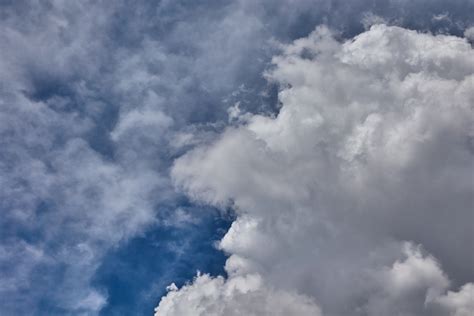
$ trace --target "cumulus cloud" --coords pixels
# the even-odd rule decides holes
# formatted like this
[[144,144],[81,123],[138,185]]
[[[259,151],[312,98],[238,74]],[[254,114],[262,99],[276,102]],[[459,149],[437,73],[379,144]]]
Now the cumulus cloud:
[[178,290],[174,283],[168,287],[169,292],[162,300],[156,310],[155,316],[190,315],[268,315],[308,315],[317,316],[321,314],[317,305],[309,298],[297,294],[267,289],[258,275],[250,275],[236,277],[226,281],[221,276],[213,278],[208,275],[199,275],[193,280],[193,284],[187,285]]
[[[473,237],[472,208],[473,203],[472,168],[473,143],[472,116],[474,68],[474,52],[465,38],[424,33],[383,25],[374,25],[367,31],[350,40],[341,42],[326,27],[320,27],[308,36],[283,47],[282,53],[273,58],[274,67],[266,73],[267,80],[280,84],[279,99],[282,105],[277,116],[243,114],[240,125],[227,128],[216,142],[198,147],[176,161],[172,173],[175,184],[194,199],[220,207],[232,205],[238,217],[220,243],[220,248],[230,255],[226,267],[229,280],[203,278],[203,283],[224,284],[248,275],[258,275],[265,287],[306,296],[316,301],[325,315],[430,315],[438,307],[460,315],[471,307],[464,301],[474,275],[470,244]],[[193,309],[213,312],[213,302],[201,301],[199,277],[194,283],[167,295],[157,309],[157,314],[176,309],[182,302],[195,297]],[[459,292],[445,292],[451,287],[462,286]],[[217,302],[223,298],[211,295]]]

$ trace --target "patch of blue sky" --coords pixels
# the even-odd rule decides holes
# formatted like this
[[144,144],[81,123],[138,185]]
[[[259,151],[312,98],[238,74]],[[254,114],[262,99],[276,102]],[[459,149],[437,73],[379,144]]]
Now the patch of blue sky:
[[152,314],[154,308],[162,295],[166,294],[166,286],[174,282],[177,286],[181,286],[194,277],[197,271],[214,275],[226,275],[223,267],[227,257],[215,247],[215,243],[222,238],[232,222],[232,216],[224,215],[218,210],[189,205],[186,210],[191,213],[194,219],[190,222],[184,223],[178,227],[162,225],[153,228],[141,236],[134,238],[118,248],[114,249],[107,254],[96,274],[93,282],[96,287],[107,293],[108,299],[108,305],[102,309],[100,315],[141,315]]

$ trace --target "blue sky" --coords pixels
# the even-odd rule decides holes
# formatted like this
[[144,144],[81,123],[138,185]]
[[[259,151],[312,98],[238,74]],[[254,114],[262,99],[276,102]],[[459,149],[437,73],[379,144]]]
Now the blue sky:
[[162,227],[149,231],[143,236],[131,240],[125,245],[111,252],[104,260],[100,268],[95,275],[94,285],[107,289],[109,297],[109,304],[100,313],[104,315],[118,315],[129,314],[133,315],[152,314],[153,310],[156,305],[156,298],[166,293],[165,287],[173,282],[180,286],[194,277],[197,271],[219,275],[225,275],[224,266],[226,256],[215,248],[214,243],[220,239],[228,228],[231,221],[218,215],[216,210],[203,210],[196,207],[196,212],[205,213],[200,215],[199,222],[183,228],[168,228]]
[[[440,110],[446,117],[429,116],[422,106],[431,94],[435,104],[446,99],[438,91],[463,91],[470,69],[474,2],[470,0],[393,0],[161,1],[0,1],[0,214],[0,315],[151,315],[172,282],[184,290],[170,292],[168,306],[187,305],[174,300],[199,290],[197,270],[214,277],[238,270],[261,278],[270,291],[291,291],[314,299],[328,315],[343,315],[326,292],[311,283],[301,286],[274,276],[281,271],[266,265],[273,260],[306,271],[306,266],[340,266],[342,271],[366,271],[362,258],[370,252],[380,266],[418,261],[448,278],[451,289],[440,276],[437,292],[457,291],[474,277],[465,246],[471,236],[468,209],[472,183],[462,177],[467,174],[465,152],[472,152],[472,135],[462,129],[461,114]],[[410,134],[405,142],[426,137],[427,141],[403,156],[406,147],[397,147],[390,152],[400,153],[399,164],[386,166],[388,158],[370,158],[373,151],[360,153],[371,184],[380,184],[380,191],[360,189],[357,202],[337,185],[333,162],[317,167],[321,161],[339,159],[348,153],[331,156],[331,147],[343,139],[358,145],[354,138],[339,136],[336,115],[326,119],[324,109],[319,112],[333,132],[296,129],[320,118],[305,107],[292,113],[291,102],[305,103],[309,100],[326,100],[331,104],[375,104],[372,115],[364,114],[356,136],[383,121],[388,131],[391,123]],[[323,214],[309,231],[326,231],[315,239],[345,253],[342,243],[324,239],[340,229],[360,237],[344,258],[324,248],[324,259],[306,256],[306,243],[291,233],[307,229],[289,221],[300,216],[285,210],[329,209],[332,215]],[[396,94],[406,86],[385,77],[378,81],[364,75],[383,72],[441,79],[442,83],[420,82],[436,92],[401,97]],[[395,113],[385,122],[385,109],[401,106],[390,98],[417,105],[424,121],[433,121],[433,131],[427,127],[413,128],[415,119]],[[357,226],[366,218],[337,213],[358,203],[368,210],[383,209],[372,217],[377,224]],[[384,51],[384,47],[373,48],[369,36],[380,36],[380,43],[399,43],[387,50],[390,57],[379,64],[361,62]],[[297,66],[304,63],[317,74],[325,70],[330,85],[314,95],[310,93],[324,86]],[[392,310],[387,297],[360,309],[362,314]],[[344,68],[330,58],[318,60],[329,50],[366,70]],[[416,196],[385,179],[386,168],[393,170],[393,178],[405,179]],[[353,308],[353,301],[377,301],[370,296],[355,297],[350,293],[340,299],[342,307]],[[391,64],[387,61],[415,51],[405,59],[420,60],[420,65]],[[378,82],[391,82],[385,99],[370,90]],[[287,262],[269,251],[299,258],[306,264]],[[459,120],[459,130],[453,132],[441,123],[450,119]],[[327,187],[340,190],[342,204],[333,202]],[[386,230],[361,236],[357,232],[379,225]],[[448,235],[443,224],[448,222],[463,233]],[[319,180],[292,182],[298,172]],[[294,120],[288,130],[282,122],[288,109]],[[293,229],[274,232],[285,218]],[[359,78],[362,86],[352,89],[346,78]],[[259,227],[248,243],[245,231],[251,226]],[[450,51],[432,43],[448,47],[456,38],[464,40]],[[317,201],[302,203],[306,188]],[[274,249],[269,246],[282,236],[289,237]],[[326,135],[316,145],[308,135]],[[383,246],[372,244],[371,237],[387,241]],[[321,152],[306,152],[317,147],[327,148],[327,156]],[[424,42],[434,55],[420,53]],[[378,24],[401,29],[369,29]],[[333,77],[332,69],[339,69],[346,77]],[[288,143],[288,148],[279,151],[271,146]],[[353,266],[342,267],[344,260],[354,260]],[[317,272],[314,281],[327,282]],[[327,176],[325,186],[314,184]],[[413,41],[409,30],[420,32]],[[442,193],[437,185],[453,188]],[[293,194],[291,183],[302,191]],[[403,241],[412,245],[399,250]],[[336,46],[354,40],[355,45]],[[421,213],[402,213],[413,208]],[[464,96],[455,104],[462,108]],[[251,250],[254,242],[262,251]],[[368,90],[362,97],[355,91]],[[202,282],[219,283],[219,278]],[[444,212],[451,208],[456,217]],[[370,57],[358,59],[359,53]]]

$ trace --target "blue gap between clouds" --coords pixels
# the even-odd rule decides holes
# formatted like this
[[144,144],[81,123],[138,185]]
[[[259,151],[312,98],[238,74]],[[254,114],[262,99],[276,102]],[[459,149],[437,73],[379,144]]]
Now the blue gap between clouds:
[[[216,209],[190,205],[183,206],[196,221],[177,227],[162,225],[157,225],[141,236],[132,239],[120,247],[112,251],[105,257],[101,266],[97,271],[93,285],[108,295],[107,305],[102,309],[100,315],[152,315],[154,309],[158,304],[161,297],[166,294],[166,286],[173,282],[179,287],[192,280],[198,270],[203,273],[208,273],[214,276],[221,275],[226,276],[223,266],[227,257],[222,251],[215,248],[215,242],[221,239],[229,228],[233,220],[233,215],[224,214]],[[173,210],[169,209],[160,212],[172,216]]]

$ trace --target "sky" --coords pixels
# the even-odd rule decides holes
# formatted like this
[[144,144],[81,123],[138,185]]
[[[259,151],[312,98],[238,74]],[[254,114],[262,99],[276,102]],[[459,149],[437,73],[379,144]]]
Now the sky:
[[130,1],[2,0],[0,6],[0,315],[193,315],[468,316],[474,312],[474,132],[473,128],[474,82],[474,0],[206,0],[144,0]]

